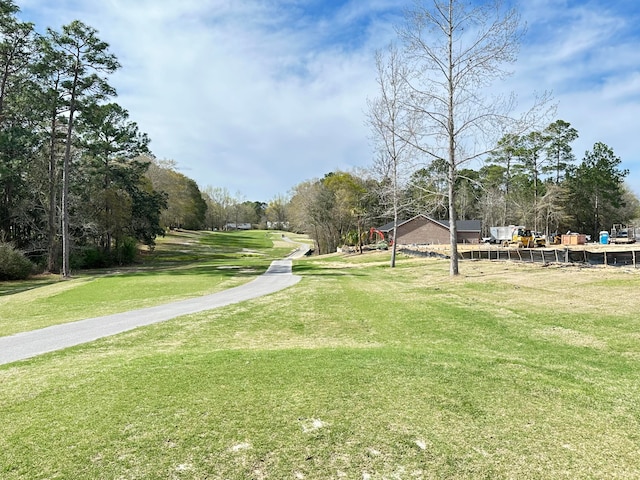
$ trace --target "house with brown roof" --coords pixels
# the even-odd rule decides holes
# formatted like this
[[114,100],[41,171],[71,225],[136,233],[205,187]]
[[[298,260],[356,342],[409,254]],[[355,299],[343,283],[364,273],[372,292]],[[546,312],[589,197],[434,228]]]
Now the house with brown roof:
[[[448,221],[440,220],[436,220],[423,214],[419,214],[409,219],[398,223],[397,228],[397,244],[412,245],[421,245],[448,244],[450,241],[450,230]],[[481,233],[481,224],[480,220],[460,220],[456,222],[458,243],[475,244],[480,243]],[[377,229],[383,233],[388,241],[393,240],[393,222],[392,222]]]

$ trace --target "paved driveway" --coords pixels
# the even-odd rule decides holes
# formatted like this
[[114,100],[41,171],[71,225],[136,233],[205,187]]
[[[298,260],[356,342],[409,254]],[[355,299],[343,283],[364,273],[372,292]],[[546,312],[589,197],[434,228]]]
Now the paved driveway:
[[54,326],[4,337],[0,337],[0,365],[32,357],[44,353],[84,343],[139,327],[168,320],[180,316],[212,309],[270,294],[298,283],[301,277],[292,275],[292,259],[305,254],[305,248],[301,247],[286,259],[273,262],[267,272],[249,283],[210,295],[157,306],[138,310],[83,320]]

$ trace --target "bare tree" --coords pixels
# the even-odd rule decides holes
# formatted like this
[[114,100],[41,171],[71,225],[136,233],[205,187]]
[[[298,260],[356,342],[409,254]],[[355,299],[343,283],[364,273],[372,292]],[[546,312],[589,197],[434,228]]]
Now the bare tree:
[[283,195],[275,195],[269,202],[265,212],[269,223],[268,228],[287,230],[289,226],[287,207],[290,199]]
[[548,236],[553,232],[558,232],[559,226],[568,223],[570,217],[563,206],[567,204],[567,193],[566,189],[562,184],[550,182],[546,186],[546,192],[538,204],[538,208],[544,222],[544,233]]
[[[504,9],[500,0],[477,3],[463,0],[416,1],[415,7],[407,13],[405,25],[399,29],[399,34],[405,45],[411,74],[407,79],[411,95],[410,105],[420,116],[422,123],[420,130],[415,133],[416,145],[430,161],[444,159],[448,167],[447,173],[451,254],[450,275],[459,274],[458,263],[455,186],[460,165],[482,156],[494,148],[498,139],[507,131],[523,126],[538,108],[531,109],[518,123],[512,116],[515,104],[513,95],[504,97],[494,95],[490,88],[496,80],[504,79],[509,74],[502,66],[515,62],[522,33],[519,16],[516,11]],[[546,97],[539,101],[543,106],[546,102]]]
[[379,90],[379,96],[373,100],[368,100],[368,121],[371,127],[376,149],[378,153],[374,168],[382,178],[383,196],[388,197],[393,218],[392,253],[390,266],[395,268],[397,246],[396,237],[402,192],[407,169],[411,162],[413,148],[410,142],[406,140],[407,133],[413,129],[411,115],[412,111],[406,109],[406,102],[407,86],[405,80],[408,74],[407,67],[395,45],[389,45],[386,55],[381,52],[377,52],[376,57],[377,79]]
[[232,207],[235,201],[227,189],[223,187],[219,187],[207,186],[203,192],[208,206],[207,211],[207,228],[214,230],[223,230],[230,220]]

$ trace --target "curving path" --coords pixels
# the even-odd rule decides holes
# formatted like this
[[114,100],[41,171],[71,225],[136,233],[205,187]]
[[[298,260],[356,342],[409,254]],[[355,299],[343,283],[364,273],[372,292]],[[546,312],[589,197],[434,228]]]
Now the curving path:
[[240,302],[273,293],[291,286],[299,282],[301,277],[292,274],[292,258],[299,258],[306,253],[309,247],[301,246],[284,260],[273,261],[268,270],[262,275],[246,284],[209,295],[127,312],[77,321],[4,337],[0,337],[0,365],[22,360],[41,354],[92,341],[104,337],[113,335],[142,326],[165,321],[176,317],[212,309]]

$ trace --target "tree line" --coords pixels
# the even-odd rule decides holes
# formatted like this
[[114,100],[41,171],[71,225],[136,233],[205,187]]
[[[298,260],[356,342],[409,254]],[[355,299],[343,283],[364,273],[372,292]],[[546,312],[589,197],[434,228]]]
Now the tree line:
[[[578,137],[578,132],[567,122],[558,119],[544,129],[521,136],[510,135],[501,139],[498,147],[476,168],[460,169],[454,186],[456,195],[455,206],[459,219],[481,219],[484,237],[489,235],[489,227],[513,224],[528,226],[549,236],[570,231],[588,234],[595,238],[601,229],[609,230],[615,223],[633,223],[634,219],[640,219],[640,201],[624,182],[628,171],[620,168],[621,161],[607,145],[597,141],[578,164],[570,144]],[[397,190],[393,188],[392,177],[388,171],[373,167],[361,172],[331,172],[321,179],[306,181],[294,187],[286,212],[293,228],[307,233],[313,238],[320,253],[334,252],[341,245],[358,245],[360,241],[370,242],[370,228],[393,222],[395,212],[401,221],[418,214],[425,214],[437,220],[449,220],[447,167],[444,161],[434,161],[427,167],[413,167]]]
[[[374,157],[368,177],[335,172],[322,179],[304,183],[294,188],[291,203],[294,225],[313,236],[320,252],[332,251],[338,244],[356,238],[361,242],[363,225],[396,224],[412,215],[422,213],[447,221],[450,226],[451,261],[450,274],[458,275],[456,220],[461,219],[481,219],[485,236],[492,225],[522,224],[547,234],[569,230],[594,235],[602,228],[609,229],[613,223],[626,223],[639,216],[637,197],[623,184],[628,171],[620,168],[621,161],[607,145],[597,141],[577,166],[571,145],[579,133],[563,119],[548,123],[556,109],[547,93],[536,96],[531,105],[519,114],[514,95],[500,95],[494,85],[510,73],[507,67],[516,61],[519,45],[524,33],[518,11],[497,0],[470,2],[459,0],[422,0],[405,12],[404,22],[396,26],[397,40],[376,54],[378,95],[368,101],[368,122],[371,128]],[[390,263],[395,262],[395,248]]]
[[56,31],[48,27],[43,35],[36,32],[34,24],[20,21],[17,16],[19,9],[11,0],[0,0],[0,193],[0,241],[10,243],[40,263],[45,271],[61,271],[63,276],[69,276],[72,263],[77,266],[89,263],[97,265],[128,261],[135,253],[136,241],[152,246],[157,235],[163,232],[159,220],[161,210],[166,207],[166,195],[155,189],[146,174],[149,167],[149,139],[129,117],[128,111],[113,101],[116,94],[107,77],[121,67],[107,44],[99,39],[96,30],[76,20]]
[[[156,237],[170,228],[202,229],[224,229],[230,224],[264,222],[267,205],[262,202],[250,202],[238,195],[232,196],[225,189],[207,188],[203,193],[195,181],[179,172],[174,161],[156,159],[149,148],[150,139],[129,116],[128,111],[114,101],[117,91],[109,84],[109,76],[120,68],[119,62],[93,28],[77,20],[56,30],[48,27],[43,34],[37,32],[33,23],[19,21],[19,9],[12,0],[0,0],[0,244],[5,245],[3,258],[9,258],[15,248],[39,265],[41,270],[69,276],[72,269],[129,263],[134,260],[138,244],[154,247]],[[23,271],[25,263],[18,258],[16,265]]]

